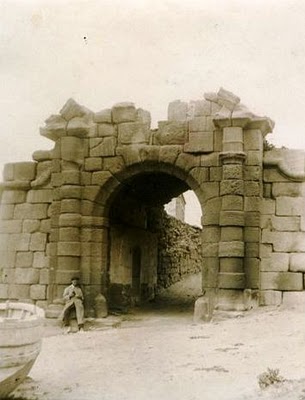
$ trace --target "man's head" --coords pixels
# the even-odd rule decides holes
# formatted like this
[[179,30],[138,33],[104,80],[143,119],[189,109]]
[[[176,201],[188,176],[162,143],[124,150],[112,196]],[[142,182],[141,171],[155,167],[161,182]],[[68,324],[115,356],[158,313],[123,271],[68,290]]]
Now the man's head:
[[77,277],[72,277],[71,282],[73,286],[78,286],[79,282],[79,278]]

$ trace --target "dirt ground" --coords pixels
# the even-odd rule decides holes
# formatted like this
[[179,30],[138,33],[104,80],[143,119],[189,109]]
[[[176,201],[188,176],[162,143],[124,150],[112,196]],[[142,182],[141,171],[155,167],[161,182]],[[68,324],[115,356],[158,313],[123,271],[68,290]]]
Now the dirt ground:
[[[256,399],[305,400],[305,312],[303,307],[290,309],[266,307],[244,313],[217,313],[210,324],[194,324],[192,320],[192,306],[196,291],[185,297],[183,301],[171,298],[172,293],[164,292],[156,303],[144,310],[137,310],[127,315],[111,316],[103,320],[86,322],[86,333],[63,335],[58,327],[50,325],[46,326],[42,350],[29,376],[12,395],[31,400],[207,400],[252,400]],[[269,369],[277,369],[285,381],[277,385],[271,385],[263,391],[258,384],[258,376]],[[182,288],[176,285],[178,292]]]

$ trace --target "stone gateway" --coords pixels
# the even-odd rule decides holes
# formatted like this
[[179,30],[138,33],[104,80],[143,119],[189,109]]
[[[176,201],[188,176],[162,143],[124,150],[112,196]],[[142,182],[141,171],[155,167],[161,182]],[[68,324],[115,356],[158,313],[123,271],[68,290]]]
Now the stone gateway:
[[5,164],[1,187],[0,260],[0,299],[28,299],[45,308],[49,316],[58,312],[57,299],[61,298],[64,288],[75,274],[81,278],[86,300],[86,314],[94,317],[95,299],[102,294],[107,300],[109,307],[127,307],[154,298],[160,269],[159,237],[156,220],[166,202],[189,189],[194,191],[202,207],[202,230],[197,250],[202,272],[203,298],[209,309],[245,310],[256,305],[290,304],[304,298],[305,248],[305,192],[304,153],[285,149],[272,149],[264,144],[266,135],[272,131],[273,123],[269,118],[256,116],[240,103],[240,98],[222,88],[216,93],[208,93],[200,100],[188,103],[180,101],[171,102],[168,109],[168,120],[159,122],[158,129],[150,129],[150,113],[137,107],[132,103],[118,103],[111,108],[94,113],[70,99],[57,115],[50,115],[40,133],[55,142],[52,151],[34,151],[32,162]]

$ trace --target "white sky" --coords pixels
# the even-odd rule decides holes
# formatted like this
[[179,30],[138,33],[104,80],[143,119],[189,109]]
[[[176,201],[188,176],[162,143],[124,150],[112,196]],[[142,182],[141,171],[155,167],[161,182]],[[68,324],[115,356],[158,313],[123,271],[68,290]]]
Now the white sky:
[[305,66],[305,1],[273,0],[256,1],[210,0],[152,0],[83,0],[39,0],[0,0],[0,89],[1,128],[0,167],[7,162],[30,160],[33,151],[52,147],[53,143],[39,136],[39,128],[47,117],[58,112],[69,97],[73,98],[93,111],[98,111],[120,101],[132,101],[151,112],[154,124],[159,120],[166,119],[168,102],[176,99],[189,100],[201,98],[204,92],[217,91],[221,86],[237,94],[252,111],[271,117],[276,123],[274,132],[268,139],[277,145],[293,148],[305,148],[305,129],[304,125],[305,92],[304,88]]

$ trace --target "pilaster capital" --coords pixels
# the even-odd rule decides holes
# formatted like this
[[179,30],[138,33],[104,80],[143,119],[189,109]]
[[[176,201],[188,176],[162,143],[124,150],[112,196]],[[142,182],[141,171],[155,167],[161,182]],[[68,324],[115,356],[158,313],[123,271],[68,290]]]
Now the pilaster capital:
[[246,158],[246,154],[244,152],[240,152],[228,151],[226,152],[221,152],[219,155],[220,160],[222,163],[223,164],[243,164]]

